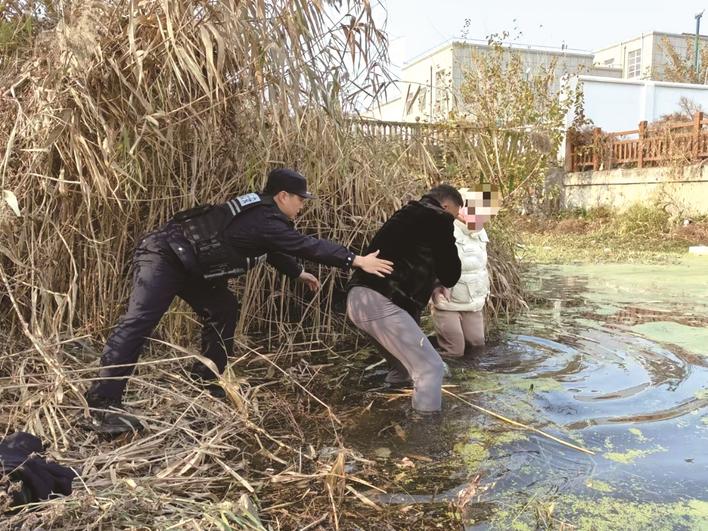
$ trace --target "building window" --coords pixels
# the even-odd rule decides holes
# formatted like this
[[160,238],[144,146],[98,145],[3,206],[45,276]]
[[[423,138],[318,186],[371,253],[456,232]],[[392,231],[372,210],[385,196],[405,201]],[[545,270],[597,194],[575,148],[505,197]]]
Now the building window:
[[418,108],[419,112],[423,113],[426,112],[427,108],[427,88],[425,87],[421,87],[420,89],[420,93],[418,97]]
[[630,78],[639,77],[641,70],[641,49],[637,49],[629,52],[627,56],[627,77]]
[[608,67],[613,67],[615,59],[613,58],[612,58],[604,61],[604,65]]
[[435,107],[437,112],[447,112],[449,107],[449,81],[448,83],[449,76],[445,69],[439,69],[435,75]]

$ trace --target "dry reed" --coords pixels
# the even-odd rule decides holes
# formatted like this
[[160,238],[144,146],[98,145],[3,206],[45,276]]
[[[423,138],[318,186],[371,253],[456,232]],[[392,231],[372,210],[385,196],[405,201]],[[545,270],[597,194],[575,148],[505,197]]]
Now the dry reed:
[[[68,2],[3,2],[0,11],[0,188],[4,192],[0,207],[0,331],[6,339],[0,361],[0,426],[4,432],[23,428],[42,437],[62,461],[80,468],[83,479],[72,498],[51,501],[8,519],[9,525],[74,529],[99,528],[258,528],[255,511],[274,529],[346,527],[338,516],[342,499],[362,500],[354,478],[344,485],[341,456],[349,455],[339,440],[334,417],[308,390],[315,375],[291,363],[319,337],[334,338],[345,329],[334,305],[344,279],[340,272],[309,266],[323,281],[323,289],[312,300],[272,271],[264,270],[232,284],[243,303],[239,331],[259,332],[265,339],[261,353],[268,361],[242,350],[226,383],[230,401],[224,404],[199,394],[182,374],[186,347],[196,327],[190,313],[178,303],[162,322],[131,386],[127,403],[151,426],[147,436],[117,443],[102,442],[76,425],[85,405],[81,394],[95,375],[97,344],[122,310],[129,288],[127,263],[140,236],[184,208],[261,188],[269,167],[290,165],[305,173],[319,199],[310,203],[299,225],[303,231],[360,249],[388,214],[441,178],[434,154],[418,143],[379,142],[343,127],[360,88],[373,93],[381,91],[386,42],[365,1],[333,3],[250,0],[200,1],[96,0]],[[493,275],[497,300],[511,301],[518,278],[510,261]],[[332,459],[317,456],[323,440],[340,449]],[[307,426],[325,431],[313,439]]]

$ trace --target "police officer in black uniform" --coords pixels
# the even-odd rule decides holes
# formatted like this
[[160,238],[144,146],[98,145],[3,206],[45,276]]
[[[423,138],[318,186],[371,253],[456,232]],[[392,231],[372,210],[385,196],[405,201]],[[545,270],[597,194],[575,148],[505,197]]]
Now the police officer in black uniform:
[[[232,347],[234,330],[238,319],[239,303],[227,286],[227,279],[247,273],[249,269],[264,261],[292,279],[302,281],[313,291],[319,288],[319,281],[296,261],[295,257],[345,269],[354,267],[379,276],[391,274],[393,262],[377,258],[378,251],[362,256],[357,256],[337,243],[304,235],[295,230],[293,220],[304,206],[304,200],[311,197],[304,176],[290,169],[280,168],[269,173],[266,187],[262,194],[250,193],[233,199],[221,205],[197,207],[180,213],[162,227],[144,237],[135,251],[133,286],[127,310],[109,336],[101,358],[100,378],[94,382],[86,397],[92,413],[92,427],[97,431],[112,435],[141,428],[137,419],[121,411],[123,394],[143,344],[177,295],[186,301],[198,314],[203,325],[201,339],[202,354],[213,362],[220,373],[224,370]],[[216,396],[223,396],[223,389],[213,382],[217,375],[198,361],[192,369],[192,376]]]

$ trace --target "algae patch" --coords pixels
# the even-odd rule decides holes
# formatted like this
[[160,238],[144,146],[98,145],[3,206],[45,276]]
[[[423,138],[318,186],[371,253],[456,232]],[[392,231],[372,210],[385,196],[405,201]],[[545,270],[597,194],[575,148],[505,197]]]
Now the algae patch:
[[683,502],[667,503],[642,503],[628,501],[607,496],[598,498],[566,495],[550,499],[538,499],[526,503],[520,502],[497,509],[491,522],[491,529],[562,529],[570,523],[570,528],[579,531],[605,531],[647,529],[706,529],[708,525],[708,502],[695,499]]
[[640,442],[644,442],[648,440],[642,433],[638,428],[631,428],[630,427],[629,432],[636,437]]
[[455,445],[454,449],[461,457],[469,472],[473,473],[479,468],[481,464],[489,458],[489,453],[482,443],[478,442],[472,443],[459,443]]
[[605,482],[595,479],[591,479],[586,481],[586,486],[594,490],[605,493],[612,493],[615,489],[611,485]]
[[528,439],[526,434],[519,430],[510,430],[501,432],[495,431],[482,430],[478,428],[471,428],[467,433],[468,441],[455,444],[454,450],[462,459],[470,473],[476,472],[484,461],[488,460],[490,456],[490,448],[509,444],[515,441]]
[[656,322],[645,323],[632,326],[630,329],[648,339],[663,344],[668,343],[676,345],[687,351],[697,355],[707,356],[706,344],[708,344],[708,328],[688,326],[673,322],[667,321],[658,321]]
[[636,459],[645,457],[652,454],[664,451],[667,449],[659,446],[657,448],[645,450],[631,449],[624,453],[616,452],[609,452],[604,454],[604,458],[624,464],[632,464]]
[[572,522],[577,530],[609,531],[619,529],[705,529],[708,524],[708,503],[698,500],[691,500],[686,502],[668,503],[638,503],[607,497],[596,499],[584,499],[573,496],[564,496],[556,502],[558,516],[564,521]]

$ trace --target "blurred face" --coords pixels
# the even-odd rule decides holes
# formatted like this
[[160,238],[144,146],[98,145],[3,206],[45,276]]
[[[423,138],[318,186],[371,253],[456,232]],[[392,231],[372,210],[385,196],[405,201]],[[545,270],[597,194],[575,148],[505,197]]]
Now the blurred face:
[[304,206],[305,199],[301,196],[284,191],[280,191],[274,196],[274,200],[281,212],[291,219],[295,219]]
[[498,213],[500,206],[498,187],[488,184],[479,184],[471,189],[464,189],[460,190],[464,200],[464,205],[460,210],[459,219],[464,222],[469,230],[481,230],[486,222]]

